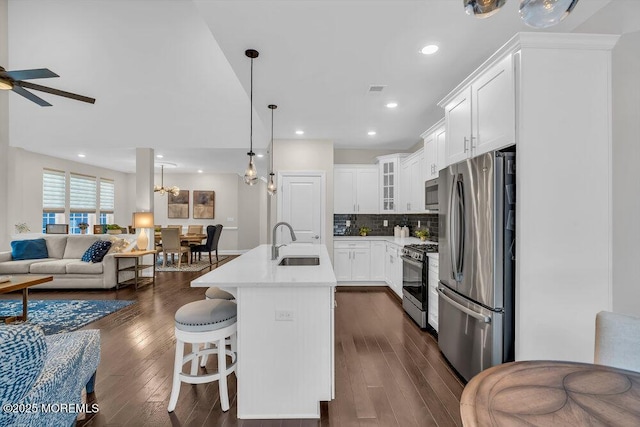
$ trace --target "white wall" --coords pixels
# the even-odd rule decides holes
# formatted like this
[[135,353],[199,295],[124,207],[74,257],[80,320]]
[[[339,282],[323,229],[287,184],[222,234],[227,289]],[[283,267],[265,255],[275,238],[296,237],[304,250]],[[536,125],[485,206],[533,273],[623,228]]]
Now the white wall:
[[[322,140],[274,140],[274,172],[295,171],[324,171],[326,178],[326,192],[325,223],[323,237],[323,242],[327,247],[330,258],[333,258],[333,177],[334,151],[332,141]],[[277,215],[273,214],[280,192],[271,198],[271,222],[269,229],[277,222]]]
[[334,149],[334,164],[376,164],[376,157],[391,154],[417,151],[415,150],[408,150],[394,149],[390,150],[376,149],[377,150],[369,149]]
[[266,215],[266,206],[265,202],[267,195],[266,185],[264,181],[260,180],[254,186],[249,186],[244,183],[243,177],[238,176],[238,222],[240,225],[238,231],[238,249],[251,249],[261,244],[261,235],[265,225]]
[[[13,225],[9,230],[10,224],[8,220],[8,178],[9,160],[8,156],[9,138],[9,130],[8,126],[9,120],[8,103],[9,91],[0,91],[0,248],[5,248],[9,247],[9,236],[13,231]],[[7,30],[8,6],[7,0],[0,0],[0,62],[4,67],[8,62]]]
[[[164,176],[164,186],[177,186],[182,190],[189,190],[189,218],[185,219],[168,218],[168,208],[167,195],[162,196],[156,192],[154,196],[154,215],[155,223],[163,226],[171,224],[194,225],[203,225],[204,230],[209,225],[221,224],[224,226],[219,245],[219,251],[236,251],[240,248],[238,242],[238,233],[241,226],[238,215],[239,197],[239,182],[237,174],[215,174],[211,173],[195,174],[172,174],[165,171]],[[193,190],[215,191],[214,219],[193,219]],[[160,173],[155,175],[155,182],[160,184],[161,178]]]
[[[1,200],[8,200],[8,220],[6,224],[12,234],[14,233],[13,225],[22,222],[26,222],[32,232],[40,232],[42,225],[42,173],[44,168],[48,168],[106,178],[114,180],[115,190],[115,222],[123,226],[131,224],[131,216],[135,205],[129,205],[129,192],[133,191],[129,185],[128,174],[72,161],[56,158],[27,151],[20,148],[10,147],[8,155],[9,160],[8,175],[8,197]],[[8,245],[1,249],[6,250]]]
[[613,52],[613,229],[613,311],[640,316],[640,189],[640,115],[640,31],[622,36]]

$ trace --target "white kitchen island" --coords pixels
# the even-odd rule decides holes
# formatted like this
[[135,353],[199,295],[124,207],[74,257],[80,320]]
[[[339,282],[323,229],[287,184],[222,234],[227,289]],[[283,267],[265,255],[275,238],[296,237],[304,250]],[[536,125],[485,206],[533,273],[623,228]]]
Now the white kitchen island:
[[[320,418],[320,401],[330,401],[334,396],[334,295],[336,280],[326,247],[322,245],[291,244],[281,248],[279,259],[271,261],[271,245],[261,245],[250,251],[191,282],[192,287],[217,286],[235,295],[238,308],[237,417],[243,419]],[[318,266],[278,266],[283,257],[315,256],[316,255],[320,260]]]

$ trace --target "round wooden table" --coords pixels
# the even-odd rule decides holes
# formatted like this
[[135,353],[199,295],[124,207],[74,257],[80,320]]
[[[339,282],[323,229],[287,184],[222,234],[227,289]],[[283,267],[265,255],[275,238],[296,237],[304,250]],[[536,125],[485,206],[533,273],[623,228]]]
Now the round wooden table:
[[524,361],[504,364],[487,369],[476,376],[465,387],[461,399],[461,416],[464,427],[511,426],[640,426],[640,373],[598,365],[555,361]]

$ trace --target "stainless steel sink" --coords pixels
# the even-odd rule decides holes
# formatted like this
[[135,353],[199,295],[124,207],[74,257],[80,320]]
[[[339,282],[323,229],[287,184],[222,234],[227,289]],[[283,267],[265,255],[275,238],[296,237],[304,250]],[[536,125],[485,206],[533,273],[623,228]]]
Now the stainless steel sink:
[[283,257],[281,261],[279,262],[278,266],[315,266],[319,265],[319,257],[313,256],[308,257],[298,256],[294,257],[293,255],[288,257]]

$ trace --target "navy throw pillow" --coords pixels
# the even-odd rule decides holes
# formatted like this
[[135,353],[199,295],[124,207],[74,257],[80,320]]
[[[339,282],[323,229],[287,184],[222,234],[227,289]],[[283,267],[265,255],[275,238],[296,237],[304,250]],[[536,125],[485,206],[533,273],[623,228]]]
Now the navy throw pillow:
[[35,239],[31,240],[25,240],[13,241],[11,242],[12,254],[12,260],[20,260],[39,259],[48,258],[48,253],[45,239]]
[[89,262],[96,263],[101,262],[109,250],[111,246],[111,242],[104,240],[100,240],[93,243],[87,250],[83,255],[81,260],[85,262]]

